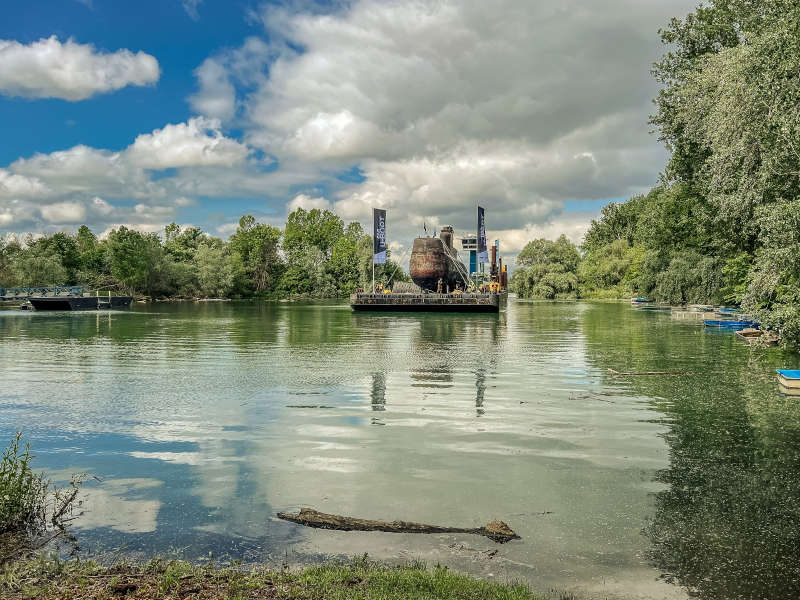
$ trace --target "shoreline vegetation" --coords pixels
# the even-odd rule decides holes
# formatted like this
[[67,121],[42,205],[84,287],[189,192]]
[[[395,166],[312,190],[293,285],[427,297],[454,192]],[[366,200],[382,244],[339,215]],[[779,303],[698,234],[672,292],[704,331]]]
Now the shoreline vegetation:
[[649,193],[605,206],[599,219],[593,221],[579,248],[563,236],[556,241],[534,240],[519,254],[510,287],[522,297],[561,299],[645,296],[666,304],[734,304],[780,335],[783,346],[800,350],[800,154],[796,141],[800,136],[800,46],[797,42],[800,13],[796,0],[756,0],[749,2],[710,0],[682,19],[674,19],[659,33],[667,51],[654,66],[653,75],[661,86],[651,123],[671,154],[658,183]]
[[[92,561],[73,560],[63,561],[53,556],[41,556],[2,567],[0,571],[0,595],[8,600],[83,598],[106,599],[123,597],[144,599],[169,598],[204,600],[243,600],[252,598],[291,600],[546,600],[546,596],[534,594],[526,584],[487,582],[437,566],[431,569],[419,561],[399,566],[390,566],[371,561],[366,556],[347,562],[331,562],[298,570],[260,566],[198,566],[188,562],[154,559],[143,565],[125,564],[103,567]],[[561,595],[566,600],[571,596]]]
[[[30,235],[21,241],[13,237],[0,238],[0,286],[7,288],[42,286],[82,285],[92,290],[111,290],[128,295],[158,299],[243,299],[342,298],[372,283],[372,239],[357,221],[347,223],[328,210],[298,208],[289,215],[283,229],[257,222],[251,215],[242,216],[235,232],[228,241],[209,235],[197,227],[181,228],[173,222],[166,227],[162,236],[121,227],[111,231],[105,239],[100,239],[84,224],[74,234],[63,232],[35,237]],[[389,259],[386,264],[375,266],[375,281],[384,285],[410,280],[397,263]]]
[[[74,541],[67,528],[72,510],[79,502],[80,478],[75,478],[67,491],[55,488],[43,474],[35,473],[30,465],[33,458],[28,444],[22,444],[22,433],[17,433],[4,451],[0,471],[0,596],[8,600],[82,598],[177,598],[242,600],[253,598],[292,600],[333,599],[364,599],[431,600],[435,599],[544,600],[524,584],[487,582],[437,566],[429,570],[421,561],[396,566],[370,561],[366,555],[348,562],[332,561],[295,570],[258,565],[197,565],[186,561],[153,559],[144,564],[119,562],[104,567],[95,561],[76,558],[65,560],[52,551],[52,545],[60,540]],[[513,532],[501,530],[503,540],[515,538]]]

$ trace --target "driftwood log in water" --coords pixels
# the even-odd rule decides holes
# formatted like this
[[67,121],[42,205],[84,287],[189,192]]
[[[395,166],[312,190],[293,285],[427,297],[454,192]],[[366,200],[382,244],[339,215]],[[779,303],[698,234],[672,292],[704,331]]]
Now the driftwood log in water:
[[362,519],[324,513],[308,508],[301,508],[300,513],[278,513],[277,516],[281,519],[316,528],[349,531],[377,531],[397,533],[422,533],[426,534],[449,533],[464,533],[482,535],[498,543],[502,543],[521,538],[506,523],[497,520],[489,522],[485,527],[475,528],[462,528],[439,526],[411,522],[397,521],[392,522]]

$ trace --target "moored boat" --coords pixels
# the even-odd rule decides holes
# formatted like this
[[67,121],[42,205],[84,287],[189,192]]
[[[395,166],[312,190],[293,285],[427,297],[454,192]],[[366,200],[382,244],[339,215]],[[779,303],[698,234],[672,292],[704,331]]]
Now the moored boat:
[[28,300],[35,310],[66,311],[94,310],[103,309],[116,309],[129,308],[133,299],[131,296],[42,296],[36,297],[32,296]]
[[711,305],[694,304],[689,306],[690,309],[699,312],[712,312],[715,308]]
[[661,304],[647,303],[640,304],[634,304],[635,307],[636,305],[639,309],[644,310],[667,311],[671,311],[672,307],[668,305]]
[[731,330],[735,331],[753,327],[757,324],[753,321],[720,320],[704,320],[703,322],[705,327]]
[[749,344],[757,342],[761,345],[768,346],[773,346],[778,344],[778,336],[771,332],[753,328],[746,328],[736,332],[737,337]]
[[777,369],[779,384],[788,389],[800,390],[800,370]]
[[788,388],[779,382],[778,385],[778,391],[783,394],[789,396],[800,396],[800,388]]

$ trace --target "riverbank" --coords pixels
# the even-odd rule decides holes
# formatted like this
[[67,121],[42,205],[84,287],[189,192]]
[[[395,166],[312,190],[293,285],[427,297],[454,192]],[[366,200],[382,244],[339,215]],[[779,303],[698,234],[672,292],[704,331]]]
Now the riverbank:
[[328,599],[354,600],[363,599],[422,600],[478,599],[499,600],[545,600],[521,584],[500,584],[483,581],[439,567],[428,569],[420,562],[398,567],[384,565],[361,558],[348,563],[330,563],[298,570],[273,569],[263,566],[197,566],[187,562],[154,559],[143,565],[119,564],[109,567],[103,567],[94,562],[77,560],[63,561],[53,557],[40,557],[10,564],[0,569],[0,596],[9,600],[37,599],[90,598],[94,599],[122,597],[145,599],[172,598],[205,600],[258,598],[287,600]]

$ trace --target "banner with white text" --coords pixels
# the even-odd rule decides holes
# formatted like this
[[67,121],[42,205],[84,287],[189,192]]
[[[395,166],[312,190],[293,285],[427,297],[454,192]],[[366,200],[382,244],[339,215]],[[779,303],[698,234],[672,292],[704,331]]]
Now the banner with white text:
[[385,264],[387,259],[386,226],[386,210],[382,209],[373,209],[373,229],[374,251],[373,260],[374,264]]
[[485,215],[483,207],[478,206],[478,259],[478,263],[489,263],[488,254],[485,224]]

